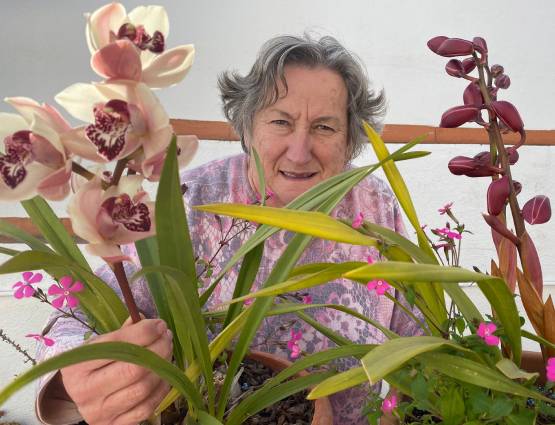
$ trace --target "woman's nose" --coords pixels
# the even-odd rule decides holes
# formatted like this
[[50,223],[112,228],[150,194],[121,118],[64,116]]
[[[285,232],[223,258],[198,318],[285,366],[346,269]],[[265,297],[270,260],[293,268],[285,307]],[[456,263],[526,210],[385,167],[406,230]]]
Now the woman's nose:
[[312,143],[310,131],[308,129],[300,128],[294,131],[290,136],[286,154],[287,159],[294,163],[301,164],[305,164],[311,161],[312,157]]

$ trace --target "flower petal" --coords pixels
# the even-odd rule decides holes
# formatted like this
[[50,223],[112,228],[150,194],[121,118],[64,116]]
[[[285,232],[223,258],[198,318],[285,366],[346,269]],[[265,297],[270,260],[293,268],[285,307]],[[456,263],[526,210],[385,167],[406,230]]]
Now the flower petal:
[[100,92],[96,86],[92,84],[77,83],[68,87],[56,95],[55,98],[56,102],[64,108],[73,117],[85,122],[94,122],[94,117],[93,106],[98,103],[104,103],[109,100]]
[[128,17],[131,22],[136,26],[143,25],[147,33],[151,35],[156,31],[160,32],[167,38],[169,31],[169,21],[167,13],[164,7],[160,6],[139,6],[129,12]]
[[526,202],[522,209],[522,216],[528,223],[532,225],[537,224],[541,224],[545,223],[550,220],[551,216],[551,211],[550,202],[549,198],[543,195],[538,195]]
[[54,201],[59,201],[65,199],[69,193],[70,189],[69,181],[70,181],[72,170],[72,160],[70,159],[66,161],[65,166],[52,173],[40,181],[37,187],[37,193],[49,200]]
[[176,47],[166,51],[155,58],[148,66],[143,69],[143,82],[153,88],[160,88],[167,87],[171,85],[179,83],[185,76],[193,63],[195,52],[194,46],[190,44]]
[[62,276],[64,277],[60,278],[59,283],[62,287],[65,290],[69,290],[73,282],[73,280],[71,276]]
[[87,34],[87,41],[91,54],[110,43],[110,31],[116,32],[124,21],[126,16],[126,10],[122,4],[113,2],[100,8],[88,16],[86,32]]
[[84,288],[84,287],[83,283],[79,281],[75,281],[71,287],[70,286],[70,291],[73,292],[79,292],[83,290]]
[[96,226],[96,217],[98,209],[102,202],[102,190],[100,177],[96,178],[85,183],[71,199],[67,210],[70,217],[73,230],[77,235],[89,242],[94,243],[102,241],[102,238],[99,233]]
[[105,78],[112,79],[122,79],[140,81],[141,79],[142,66],[139,52],[132,42],[128,40],[118,40],[105,46],[94,54],[91,58],[91,66],[96,73]]
[[64,296],[61,296],[51,301],[51,303],[54,307],[59,309],[63,307],[63,305],[65,298]]
[[24,118],[19,115],[10,113],[0,113],[0,154],[4,148],[3,141],[7,136],[11,136],[12,134],[22,130],[29,130],[29,125]]
[[49,287],[48,291],[48,295],[59,295],[63,294],[64,290],[57,285],[58,284],[53,284]]
[[47,104],[43,104],[41,105],[33,99],[25,97],[11,97],[4,100],[13,107],[23,116],[26,121],[30,124],[34,121],[35,117],[38,117],[56,132],[68,131],[71,127],[68,123],[55,108]]

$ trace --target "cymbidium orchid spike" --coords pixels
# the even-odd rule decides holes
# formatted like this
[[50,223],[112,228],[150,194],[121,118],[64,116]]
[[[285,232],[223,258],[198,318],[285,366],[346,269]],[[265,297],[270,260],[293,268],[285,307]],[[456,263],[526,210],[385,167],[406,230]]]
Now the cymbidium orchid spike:
[[491,182],[488,188],[487,195],[487,207],[489,215],[497,216],[502,212],[508,198],[510,191],[510,186],[508,176],[505,175],[499,179],[495,180]]
[[495,101],[490,104],[492,109],[500,120],[509,128],[514,132],[522,133],[524,125],[518,111],[514,105],[507,101]]
[[468,74],[474,70],[476,66],[476,62],[474,58],[472,57],[468,58],[465,58],[462,62],[462,64],[465,74]]
[[148,194],[140,187],[143,180],[142,176],[123,176],[117,186],[112,186],[104,191],[101,179],[97,177],[85,183],[73,197],[68,207],[68,211],[74,232],[89,243],[86,248],[91,254],[99,256],[110,262],[129,260],[122,252],[118,245],[124,245],[151,236],[155,233],[154,216],[154,203],[148,200]]
[[473,106],[469,105],[462,105],[453,107],[444,112],[441,118],[440,127],[447,128],[453,128],[458,127],[467,122],[471,122],[476,120],[479,114],[479,109]]
[[447,57],[464,56],[471,55],[474,50],[474,44],[467,40],[456,38],[448,38],[440,44],[435,53],[441,56]]
[[474,82],[471,82],[464,91],[463,96],[463,101],[465,105],[478,107],[479,109],[483,105],[484,101],[478,84]]
[[448,37],[444,36],[438,36],[431,39],[427,42],[427,46],[436,54],[439,47],[444,41],[448,39]]
[[487,46],[487,44],[484,38],[480,37],[474,37],[472,42],[474,46],[474,48],[478,51],[483,55],[487,55],[488,51]]
[[0,201],[13,201],[29,199],[38,194],[47,199],[55,201],[65,198],[69,192],[69,183],[72,161],[60,141],[60,131],[64,131],[70,127],[55,109],[47,105],[41,105],[31,99],[25,98],[9,98],[5,100],[16,109],[21,115],[0,113]]
[[452,59],[447,62],[447,63],[445,67],[446,72],[450,75],[459,78],[465,74],[464,68],[461,61],[457,59]]
[[509,76],[505,74],[500,74],[502,75],[497,76],[494,81],[495,86],[501,89],[505,89],[509,88],[510,84],[510,80]]
[[[88,46],[93,58],[91,62],[94,71],[104,77],[125,79],[125,75],[131,74],[134,81],[141,81],[153,88],[160,88],[175,84],[184,78],[191,66],[194,58],[194,47],[190,45],[183,45],[170,49],[166,49],[166,41],[169,30],[169,22],[167,14],[164,8],[160,6],[137,7],[127,14],[124,6],[119,3],[112,3],[100,8],[88,16],[86,33]],[[136,69],[136,60],[132,55],[131,47],[135,50],[135,54],[139,56],[142,72],[138,73]],[[124,55],[128,60],[119,59],[115,56],[118,52]],[[126,61],[130,62],[128,70],[125,66]],[[112,42],[116,45],[108,47]]]
[[89,123],[62,136],[62,141],[68,150],[83,158],[99,163],[122,159],[142,148],[142,155],[148,160],[166,149],[170,143],[173,131],[167,114],[154,94],[145,84],[128,81],[115,81],[111,83],[77,84],[69,87],[56,96],[56,100],[74,117]]
[[490,215],[486,214],[482,214],[486,222],[490,227],[501,235],[509,240],[514,244],[518,246],[519,245],[519,241],[516,235],[509,230],[506,226],[501,220],[495,216]]
[[545,223],[550,220],[551,216],[551,212],[550,201],[548,197],[543,195],[538,195],[526,202],[522,209],[522,216],[528,223],[532,225]]

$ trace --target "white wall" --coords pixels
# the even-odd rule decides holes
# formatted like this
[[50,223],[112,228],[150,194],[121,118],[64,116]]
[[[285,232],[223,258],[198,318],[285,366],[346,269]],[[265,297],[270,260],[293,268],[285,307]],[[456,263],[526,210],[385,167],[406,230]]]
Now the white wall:
[[[235,68],[243,72],[248,69],[261,43],[270,37],[282,33],[299,33],[305,30],[334,35],[363,59],[376,83],[386,89],[389,101],[388,123],[437,125],[443,110],[461,103],[465,82],[447,77],[443,70],[445,60],[434,55],[426,48],[426,41],[437,34],[466,38],[481,35],[489,42],[491,63],[503,63],[513,85],[503,98],[517,105],[528,129],[554,129],[555,58],[553,54],[555,2],[540,0],[528,4],[515,0],[502,2],[408,1],[349,0],[342,3],[330,0],[218,1],[158,1],[168,9],[171,23],[170,46],[194,42],[197,52],[195,65],[184,83],[159,94],[171,117],[222,120],[216,88],[216,75],[224,69]],[[51,103],[55,94],[74,82],[86,82],[97,79],[88,66],[89,54],[85,43],[83,13],[93,10],[104,2],[88,0],[20,1],[3,6],[0,19],[0,96],[27,96]],[[414,198],[423,223],[433,226],[443,225],[435,210],[448,201],[454,201],[456,213],[476,235],[465,237],[463,263],[485,269],[492,254],[491,244],[483,236],[487,230],[478,213],[485,210],[486,180],[450,176],[445,165],[454,155],[472,155],[483,149],[477,146],[424,146],[433,156],[400,165]],[[14,279],[0,277],[0,326],[31,350],[33,346],[22,337],[27,333],[39,329],[48,311],[34,302],[14,302],[9,288]],[[513,174],[524,186],[522,200],[542,192],[555,200],[553,148],[526,147]],[[548,285],[555,283],[555,251],[549,243],[549,237],[555,233],[555,221],[531,230],[544,264],[545,279]],[[5,406],[11,419],[33,425],[31,388],[20,393]],[[0,343],[0,386],[24,368],[20,357],[7,345]],[[193,164],[238,152],[238,144],[206,142]],[[18,206],[0,204],[0,216],[24,215]],[[374,161],[370,152],[365,152],[356,163],[361,164]],[[125,1],[128,10],[143,2]],[[0,112],[10,112],[9,106],[1,104]],[[65,209],[62,204],[55,206],[61,215]],[[548,292],[555,293],[554,287],[550,285]]]

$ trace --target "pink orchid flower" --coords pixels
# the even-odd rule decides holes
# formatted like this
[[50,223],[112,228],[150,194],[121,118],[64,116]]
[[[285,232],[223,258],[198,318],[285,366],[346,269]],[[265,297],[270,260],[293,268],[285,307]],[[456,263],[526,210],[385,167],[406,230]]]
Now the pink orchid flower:
[[493,323],[487,323],[484,322],[480,323],[477,331],[477,335],[483,339],[487,345],[493,346],[497,346],[500,342],[500,338],[492,334],[497,330],[497,326]]
[[357,229],[361,227],[364,221],[364,216],[362,212],[359,212],[355,217],[352,223],[352,227],[355,229]]
[[290,351],[290,357],[294,359],[300,356],[301,350],[298,344],[298,341],[302,339],[302,331],[296,331],[293,329],[291,329],[291,335],[289,341],[287,342],[287,346]]
[[[132,156],[129,166],[151,181],[159,180],[167,148],[174,133],[168,115],[153,92],[145,84],[126,81],[108,83],[75,84],[67,88],[56,96],[56,101],[61,105],[74,117],[89,124],[75,129],[63,135],[62,141],[68,150],[81,157],[99,163],[104,163]],[[191,160],[198,147],[198,139],[194,136],[178,136],[177,141],[179,166],[183,167]]]
[[547,380],[550,381],[555,382],[555,357],[552,357],[548,359],[548,361],[546,367]]
[[94,71],[103,77],[111,79],[128,79],[136,81],[141,81],[153,88],[161,88],[176,84],[184,78],[193,63],[195,51],[193,45],[183,45],[170,49],[166,49],[166,41],[169,31],[169,22],[167,14],[164,8],[160,6],[141,6],[134,9],[128,14],[122,4],[113,2],[98,9],[87,17],[87,27],[86,31],[88,47],[92,55],[91,64]]
[[453,205],[453,202],[446,203],[443,207],[438,209],[438,213],[439,212],[441,216],[442,215],[446,214],[450,210]]
[[35,291],[31,284],[39,283],[43,277],[41,273],[35,273],[28,271],[22,273],[23,282],[19,281],[14,284],[11,288],[17,288],[13,294],[16,299],[28,298],[34,295]]
[[85,247],[89,253],[102,257],[106,262],[131,261],[130,257],[123,254],[119,246],[140,240],[155,234],[154,211],[154,202],[149,201],[147,193],[142,189],[141,185],[143,178],[138,175],[121,177],[118,186],[110,186],[107,190],[103,190],[101,180],[97,177],[85,183],[73,197],[68,206],[68,211],[74,232],[79,236],[90,243]]
[[378,296],[381,296],[385,294],[390,287],[390,286],[386,281],[382,280],[372,280],[367,283],[367,289],[370,291],[375,291]]
[[393,393],[388,397],[385,398],[382,403],[381,409],[383,413],[388,414],[392,412],[396,408],[398,404],[397,395]]
[[435,229],[438,233],[444,235],[448,238],[451,239],[455,239],[459,240],[462,239],[462,235],[460,233],[452,231],[452,230],[446,227],[445,228]]
[[29,199],[38,194],[47,199],[55,201],[64,199],[69,192],[69,184],[72,162],[61,142],[60,135],[71,128],[56,110],[47,104],[40,105],[32,99],[19,97],[17,98],[7,98],[6,101],[18,111],[20,115],[4,113],[0,113],[0,201],[13,201]]
[[26,337],[32,338],[39,342],[43,343],[44,345],[49,347],[54,345],[55,343],[55,341],[53,339],[43,336],[40,334],[27,334]]
[[59,281],[59,285],[55,284],[51,285],[48,290],[48,295],[53,295],[58,297],[52,301],[52,305],[57,308],[61,308],[65,302],[67,307],[71,308],[75,308],[79,303],[78,298],[71,294],[82,291],[84,289],[84,285],[79,281],[74,282],[70,276],[63,276]]

